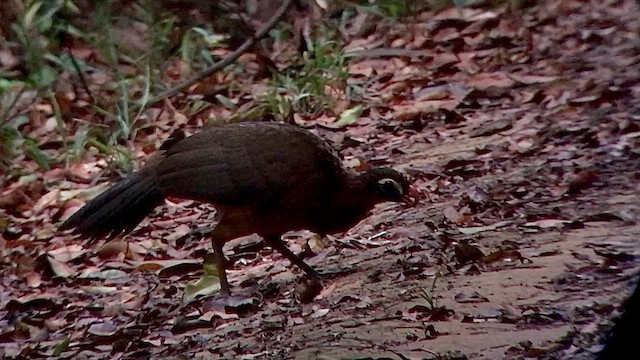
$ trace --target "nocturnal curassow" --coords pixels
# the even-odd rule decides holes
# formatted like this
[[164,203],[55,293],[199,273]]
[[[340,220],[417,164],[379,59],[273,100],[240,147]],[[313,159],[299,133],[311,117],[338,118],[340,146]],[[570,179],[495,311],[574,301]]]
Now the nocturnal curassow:
[[75,228],[74,232],[90,238],[112,237],[130,232],[167,197],[190,199],[214,204],[217,223],[211,233],[215,260],[220,276],[221,289],[228,294],[229,289],[224,266],[223,245],[230,240],[255,233],[261,236],[266,243],[308,274],[317,279],[318,273],[287,248],[280,236],[289,231],[305,229],[323,235],[347,231],[365,217],[376,204],[389,201],[413,204],[417,201],[417,193],[405,175],[389,168],[376,168],[358,175],[343,168],[339,158],[330,145],[310,132],[296,126],[282,123],[250,122],[207,128],[187,138],[174,135],[162,145],[158,153],[154,154],[139,171],[123,179],[90,201],[62,224],[61,230]]

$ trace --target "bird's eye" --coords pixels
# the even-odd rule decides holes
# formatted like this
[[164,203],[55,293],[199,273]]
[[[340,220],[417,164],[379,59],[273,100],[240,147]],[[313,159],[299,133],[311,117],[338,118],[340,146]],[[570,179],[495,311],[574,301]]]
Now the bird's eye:
[[378,185],[380,189],[382,194],[393,197],[398,196],[403,196],[403,189],[401,185],[396,181],[388,178],[385,178],[378,181]]

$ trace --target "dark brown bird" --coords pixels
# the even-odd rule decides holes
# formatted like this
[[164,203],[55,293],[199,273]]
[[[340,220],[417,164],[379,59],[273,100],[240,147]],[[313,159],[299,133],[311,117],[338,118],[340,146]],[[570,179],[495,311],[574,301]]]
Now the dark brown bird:
[[631,296],[625,302],[622,315],[617,320],[614,326],[605,338],[606,344],[602,351],[598,355],[596,360],[620,360],[637,358],[638,348],[638,342],[637,327],[640,322],[640,276],[636,275],[638,278],[635,289]]
[[340,159],[328,144],[311,133],[296,126],[279,123],[251,122],[207,128],[186,139],[183,134],[173,135],[149,160],[141,170],[120,181],[85,205],[62,224],[61,230],[75,228],[74,232],[90,238],[113,237],[131,231],[167,197],[191,199],[213,204],[217,211],[217,224],[211,233],[214,252],[222,290],[229,293],[222,250],[224,243],[235,238],[256,233],[262,237],[266,243],[308,274],[317,278],[318,273],[287,248],[280,236],[289,231],[307,229],[322,236],[348,230],[365,217],[376,204],[389,201],[413,203],[417,202],[417,193],[403,174],[388,168],[377,168],[361,174],[352,173],[341,166]]

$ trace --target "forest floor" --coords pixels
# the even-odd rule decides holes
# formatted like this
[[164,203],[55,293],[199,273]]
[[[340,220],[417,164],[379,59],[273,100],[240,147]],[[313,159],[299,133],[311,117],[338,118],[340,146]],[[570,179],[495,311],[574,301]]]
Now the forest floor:
[[[298,303],[295,293],[303,274],[267,248],[247,252],[258,240],[251,237],[231,242],[224,248],[233,264],[229,273],[235,298],[223,300],[214,295],[183,303],[184,286],[200,277],[203,254],[211,248],[208,239],[194,236],[192,228],[209,225],[213,215],[208,207],[191,202],[168,202],[127,238],[94,244],[55,233],[55,222],[82,204],[59,200],[62,193],[95,187],[86,181],[59,180],[60,169],[36,172],[42,184],[28,210],[9,211],[8,199],[2,204],[14,235],[3,240],[4,261],[0,265],[0,352],[3,357],[129,358],[348,359],[593,359],[624,298],[629,295],[640,267],[640,74],[640,7],[635,1],[557,1],[514,13],[501,9],[454,9],[418,15],[411,21],[351,42],[346,50],[402,48],[404,54],[367,56],[366,50],[348,63],[349,81],[361,85],[368,99],[377,99],[355,123],[337,129],[331,117],[299,122],[334,144],[351,166],[362,160],[406,170],[426,196],[415,208],[383,203],[353,230],[318,242],[305,232],[288,235],[292,251],[311,253],[305,260],[326,275],[323,292],[311,303]],[[15,182],[3,188],[3,195],[35,193]],[[88,162],[75,170],[78,177],[93,178],[96,164]]]

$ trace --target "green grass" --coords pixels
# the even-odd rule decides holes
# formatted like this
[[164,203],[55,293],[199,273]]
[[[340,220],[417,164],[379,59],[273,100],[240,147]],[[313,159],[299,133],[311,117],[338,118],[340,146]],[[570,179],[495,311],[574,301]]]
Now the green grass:
[[[114,6],[114,1],[97,1],[92,3],[91,13],[79,8],[70,0],[38,0],[24,2],[24,8],[18,19],[11,27],[13,34],[7,41],[7,45],[21,55],[20,60],[24,70],[20,75],[0,73],[0,99],[3,105],[0,114],[0,129],[3,163],[10,163],[9,159],[22,153],[33,159],[44,169],[57,162],[68,164],[81,159],[89,149],[94,149],[112,165],[120,170],[127,171],[131,168],[131,157],[126,143],[135,139],[138,129],[148,125],[143,119],[141,110],[153,94],[164,90],[163,72],[167,66],[167,59],[181,52],[189,66],[207,65],[212,59],[206,57],[213,36],[201,28],[188,31],[180,48],[169,42],[176,20],[175,16],[157,11],[152,1],[145,0],[135,3],[129,12]],[[62,144],[56,156],[48,156],[38,149],[38,144],[20,130],[28,119],[20,105],[20,97],[31,91],[36,91],[35,103],[50,104],[57,126],[51,137],[58,137]],[[90,94],[91,102],[86,108],[90,111],[89,120],[78,123],[63,112],[58,102],[57,83],[65,72],[71,80],[75,89],[82,89]],[[113,32],[123,23],[144,28],[144,48],[136,48],[119,39]],[[67,46],[94,49],[96,58],[91,64],[72,57]],[[109,77],[105,84],[98,86],[86,80],[90,72],[103,71]]]
[[336,40],[337,35],[327,27],[318,32],[326,35],[315,39],[311,43],[307,43],[308,50],[303,53],[300,59],[287,69],[274,75],[269,84],[269,90],[258,99],[255,111],[275,115],[276,119],[283,120],[293,112],[306,117],[316,117],[325,112],[332,113],[337,98],[344,96],[347,86],[346,82],[348,75],[346,71],[346,59],[342,50],[342,45]]
[[[23,154],[32,159],[42,168],[80,161],[88,152],[103,157],[118,171],[130,171],[132,158],[129,149],[141,130],[155,125],[142,110],[152,97],[167,89],[167,70],[179,60],[180,77],[188,77],[218,61],[212,55],[212,50],[225,44],[232,34],[219,34],[212,30],[218,23],[229,22],[223,13],[220,19],[211,19],[212,24],[187,24],[154,0],[138,0],[125,7],[116,0],[100,0],[87,3],[70,0],[22,0],[23,8],[16,21],[10,26],[12,33],[2,45],[20,56],[20,71],[0,72],[0,159],[6,168],[12,158]],[[291,65],[273,73],[267,83],[267,90],[244,106],[237,105],[237,100],[216,93],[217,104],[191,98],[173,105],[178,112],[188,117],[212,106],[222,105],[234,114],[228,121],[270,116],[278,120],[286,120],[294,113],[310,119],[325,114],[339,116],[336,112],[357,107],[360,88],[347,83],[346,61],[338,28],[358,12],[367,11],[390,21],[414,13],[419,9],[432,6],[435,1],[380,0],[373,2],[356,1],[340,3],[343,8],[338,18],[326,17],[312,33],[311,38],[304,38],[306,51],[279,60]],[[33,139],[23,132],[29,122],[29,105],[24,103],[49,105],[51,112],[45,115],[55,117],[56,129],[47,139],[61,144],[58,149],[40,150],[42,139]],[[290,41],[291,33],[285,24],[270,33],[272,41]],[[75,95],[84,95],[86,103],[78,105],[75,99],[66,101],[61,90],[70,86]],[[72,49],[92,49],[94,55],[88,58],[74,58]],[[247,88],[246,84],[222,84],[235,94]],[[123,40],[122,28],[132,32],[135,41]],[[105,79],[101,84],[94,83],[92,75],[98,73]],[[468,1],[441,1],[453,6],[465,5]],[[82,106],[82,115],[74,119],[73,111]],[[223,71],[239,71],[237,64]]]
[[440,276],[439,270],[434,276],[431,284],[429,288],[420,290],[420,297],[427,303],[430,310],[434,311],[439,308],[438,299],[436,292],[436,285],[437,281]]

